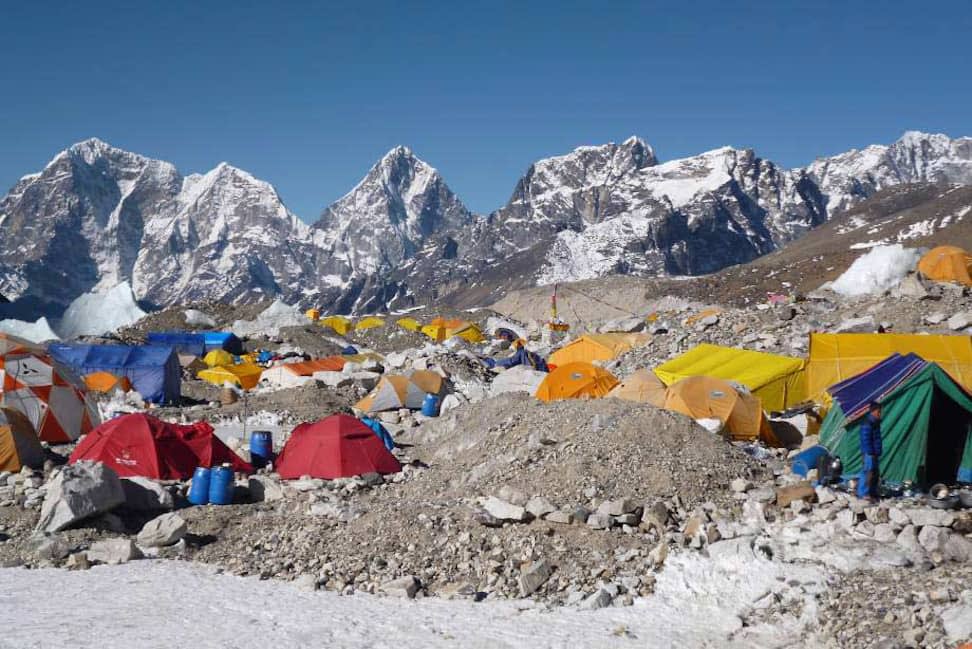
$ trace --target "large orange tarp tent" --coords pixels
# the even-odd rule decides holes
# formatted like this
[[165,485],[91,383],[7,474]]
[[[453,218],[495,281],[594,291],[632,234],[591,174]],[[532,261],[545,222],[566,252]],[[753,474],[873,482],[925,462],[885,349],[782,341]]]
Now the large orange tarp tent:
[[550,355],[548,362],[559,366],[567,363],[580,362],[592,363],[596,361],[604,361],[611,360],[633,348],[646,344],[650,338],[649,334],[629,333],[608,333],[606,334],[586,334],[568,343]]
[[619,382],[617,378],[608,371],[588,363],[576,362],[559,366],[553,371],[548,374],[538,388],[535,396],[542,401],[549,401],[567,399],[579,399],[600,398],[606,396]]
[[940,246],[933,249],[923,256],[918,265],[918,271],[926,278],[937,281],[961,284],[967,286],[972,286],[972,255],[965,250],[955,246]]
[[810,337],[809,354],[806,370],[807,390],[810,399],[822,403],[827,402],[826,391],[830,386],[861,373],[895,353],[904,355],[914,353],[926,361],[936,363],[967,390],[972,391],[972,337],[964,335],[872,334],[838,334],[812,333]]
[[705,376],[694,376],[680,380],[668,388],[664,404],[664,408],[687,415],[695,419],[719,419],[724,425],[731,440],[751,440],[760,439],[771,446],[781,446],[764,414],[760,400],[744,389],[740,390],[727,381]]

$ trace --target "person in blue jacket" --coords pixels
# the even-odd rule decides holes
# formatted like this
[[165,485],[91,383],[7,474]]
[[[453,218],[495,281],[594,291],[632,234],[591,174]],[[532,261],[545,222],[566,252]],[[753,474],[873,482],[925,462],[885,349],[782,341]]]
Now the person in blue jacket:
[[395,447],[395,444],[390,434],[384,426],[376,419],[361,416],[360,421],[370,428],[382,442],[388,451],[392,451]]
[[486,366],[491,369],[495,367],[508,368],[519,365],[525,365],[535,370],[543,372],[549,371],[546,361],[537,353],[527,350],[525,341],[519,339],[514,332],[506,328],[498,328],[494,337],[507,340],[514,351],[512,355],[506,358],[497,360],[490,358],[483,359]]
[[869,406],[867,415],[859,430],[860,434],[860,444],[863,462],[861,474],[858,485],[857,494],[859,498],[867,498],[872,502],[876,502],[879,494],[880,470],[880,460],[883,450],[881,427],[881,405],[873,401]]

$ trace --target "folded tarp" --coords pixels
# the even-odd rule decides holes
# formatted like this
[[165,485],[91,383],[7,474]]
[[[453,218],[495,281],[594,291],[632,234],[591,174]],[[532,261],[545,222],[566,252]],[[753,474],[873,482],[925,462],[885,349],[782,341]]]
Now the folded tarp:
[[879,402],[903,382],[923,369],[928,363],[915,354],[902,355],[894,354],[862,373],[831,386],[828,391],[848,419],[855,419],[864,413],[871,402]]
[[128,378],[134,388],[146,400],[153,403],[177,403],[181,398],[181,368],[176,350],[170,346],[148,345],[140,346],[55,343],[49,346],[49,352],[54,359],[71,368],[81,376],[101,371]]

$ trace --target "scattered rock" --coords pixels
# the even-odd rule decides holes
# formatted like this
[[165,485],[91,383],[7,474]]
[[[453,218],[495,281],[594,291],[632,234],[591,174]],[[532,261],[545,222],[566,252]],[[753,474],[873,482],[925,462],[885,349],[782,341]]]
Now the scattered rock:
[[186,522],[178,513],[166,513],[151,520],[144,525],[137,536],[137,544],[144,547],[161,547],[173,545],[183,538],[189,529]]
[[803,482],[792,485],[776,488],[776,504],[781,508],[788,507],[794,500],[802,500],[808,503],[812,503],[816,501],[816,492],[813,487],[809,482]]
[[120,480],[125,498],[124,507],[128,510],[149,512],[153,511],[170,510],[174,508],[174,499],[171,493],[156,481],[145,477],[127,477]]
[[526,597],[532,594],[549,579],[554,569],[547,560],[543,559],[529,564],[522,570],[518,581],[521,597]]
[[537,518],[542,518],[551,513],[556,511],[554,505],[544,498],[539,496],[535,496],[528,501],[525,506],[526,511],[534,517]]
[[87,559],[92,562],[103,563],[111,565],[125,563],[132,560],[140,559],[142,555],[134,542],[126,538],[110,538],[94,542],[87,552]]
[[381,591],[390,596],[398,597],[408,599],[414,599],[422,584],[417,577],[410,575],[384,583],[381,587]]
[[524,507],[512,504],[496,497],[491,496],[483,500],[482,506],[488,514],[499,520],[518,522],[524,522],[530,519],[527,511]]
[[279,481],[269,476],[263,475],[254,475],[249,478],[248,485],[251,499],[256,502],[267,502],[280,500],[284,498],[284,491],[282,486]]
[[109,511],[125,502],[125,493],[120,480],[115,472],[101,463],[88,461],[82,461],[62,467],[56,477],[48,483],[46,496],[43,504],[37,529],[46,532],[58,532],[86,518]]

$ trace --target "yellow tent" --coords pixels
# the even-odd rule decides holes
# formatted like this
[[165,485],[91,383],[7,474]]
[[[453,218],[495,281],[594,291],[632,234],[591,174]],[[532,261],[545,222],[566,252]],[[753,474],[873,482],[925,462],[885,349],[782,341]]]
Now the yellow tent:
[[936,281],[956,283],[972,287],[972,255],[963,249],[955,246],[940,246],[933,249],[923,256],[918,265],[918,271],[927,278]]
[[355,330],[360,331],[375,328],[383,327],[385,324],[385,320],[378,317],[370,316],[360,319],[355,325]]
[[437,342],[443,342],[448,339],[457,336],[469,342],[474,343],[484,342],[485,338],[482,332],[477,325],[469,322],[456,320],[444,321],[440,318],[438,318],[428,325],[421,328],[421,332]]
[[809,356],[806,372],[808,395],[816,401],[824,403],[826,391],[830,386],[860,373],[895,353],[905,354],[914,353],[927,361],[936,363],[956,381],[968,390],[972,390],[972,337],[959,335],[875,334],[834,334],[812,333],[810,337]]
[[258,366],[244,363],[242,364],[218,367],[205,370],[198,373],[197,377],[220,387],[227,382],[239,386],[244,389],[251,389],[259,383],[263,369]]
[[409,317],[405,317],[397,320],[396,324],[400,327],[407,330],[416,332],[420,332],[422,327],[419,321],[413,318]]
[[663,407],[665,401],[667,388],[654,373],[646,369],[637,371],[619,383],[607,396],[624,400],[645,403],[658,407]]
[[770,446],[781,446],[765,416],[759,399],[747,392],[741,392],[727,381],[706,376],[692,376],[679,381],[668,388],[664,404],[666,409],[685,414],[695,419],[713,418],[722,421],[732,440],[750,440],[761,439]]
[[546,376],[538,388],[535,397],[543,401],[549,401],[565,399],[588,399],[605,397],[618,383],[618,379],[606,370],[584,362],[562,364]]
[[343,316],[335,315],[321,318],[318,322],[319,326],[330,328],[338,334],[344,336],[352,329],[352,321]]
[[19,472],[25,465],[39,470],[45,462],[45,452],[29,419],[18,411],[6,408],[0,408],[0,471]]
[[691,376],[708,376],[736,382],[742,384],[761,400],[764,408],[776,411],[781,410],[806,400],[807,396],[804,372],[805,360],[741,349],[723,347],[709,344],[701,344],[693,349],[663,364],[654,370],[663,383],[669,386],[684,378]]
[[313,321],[317,322],[320,316],[320,311],[315,308],[309,308],[305,313],[306,317]]
[[635,347],[646,344],[650,338],[649,334],[629,333],[609,333],[605,334],[586,334],[568,343],[549,357],[548,362],[558,366],[566,363],[604,361],[613,359]]
[[234,364],[235,360],[233,355],[226,351],[221,349],[216,349],[207,353],[202,359],[209,368],[225,366]]

